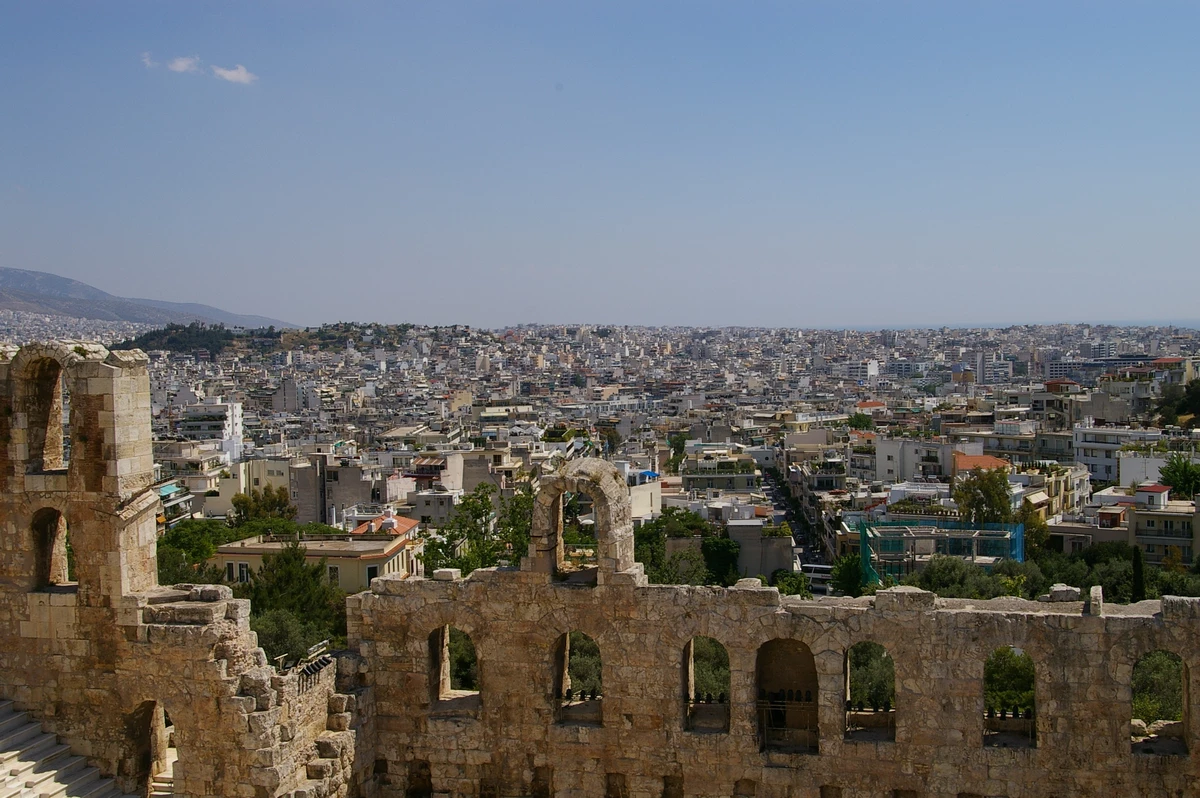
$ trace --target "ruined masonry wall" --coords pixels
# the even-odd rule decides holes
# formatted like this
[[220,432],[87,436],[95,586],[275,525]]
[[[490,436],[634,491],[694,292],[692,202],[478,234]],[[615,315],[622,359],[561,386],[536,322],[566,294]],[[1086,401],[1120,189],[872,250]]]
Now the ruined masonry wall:
[[[129,793],[146,794],[155,745],[165,738],[153,725],[170,716],[179,759],[174,768],[175,795],[256,798],[371,795],[371,783],[360,791],[354,784],[353,757],[361,719],[353,713],[355,696],[337,693],[336,662],[305,679],[295,672],[280,676],[270,667],[249,626],[249,601],[234,600],[228,586],[157,585],[155,517],[161,505],[154,491],[147,358],[142,352],[110,352],[94,344],[68,341],[0,349],[0,695],[30,713]],[[75,581],[65,581],[65,540],[49,546],[46,529],[66,529],[74,555]],[[60,379],[69,390],[70,458],[64,462],[62,405]],[[58,514],[62,525],[40,523],[46,514]],[[49,568],[47,557],[59,557],[58,565]]]
[[[378,579],[369,592],[350,598],[352,641],[367,660],[376,703],[378,758],[387,760],[382,796],[421,795],[411,779],[428,766],[433,794],[472,796],[621,796],[648,798],[677,794],[696,796],[754,795],[763,798],[883,796],[1047,798],[1073,796],[1187,796],[1200,794],[1197,758],[1131,755],[1129,729],[1131,668],[1140,656],[1159,647],[1181,654],[1194,681],[1200,644],[1200,600],[1177,599],[1139,604],[1132,615],[1085,616],[1081,602],[1062,607],[1010,599],[966,605],[907,588],[884,592],[873,598],[811,601],[781,599],[775,589],[662,586],[571,586],[528,571],[486,570],[456,581]],[[764,643],[777,638],[800,640],[812,650],[818,674],[819,756],[759,751],[755,705],[756,652]],[[983,747],[983,661],[998,645],[1019,645],[1036,662],[1037,749],[1028,750]],[[884,645],[896,664],[896,742],[844,742],[844,658],[850,646],[865,639]],[[560,634],[583,630],[599,644],[603,665],[603,727],[565,726],[555,722],[552,652]],[[728,649],[731,671],[731,721],[728,735],[685,732],[683,690],[684,647],[696,635],[712,636]],[[469,633],[478,653],[481,708],[447,713],[430,702],[428,635],[445,623]],[[1199,742],[1194,722],[1185,732],[1191,751]]]

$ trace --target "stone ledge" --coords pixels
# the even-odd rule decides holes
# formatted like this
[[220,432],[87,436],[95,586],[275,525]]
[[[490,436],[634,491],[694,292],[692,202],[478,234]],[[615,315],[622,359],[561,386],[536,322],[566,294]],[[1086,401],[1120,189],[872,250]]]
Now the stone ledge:
[[1200,620],[1200,598],[1172,596],[1163,596],[1161,600],[1163,620],[1186,621],[1193,621]]
[[934,593],[909,586],[899,586],[876,592],[874,606],[877,611],[890,612],[918,611],[934,609],[937,597]]
[[180,602],[171,604],[149,605],[143,609],[143,621],[148,624],[171,625],[210,625],[225,618],[226,610],[225,605],[213,603]]

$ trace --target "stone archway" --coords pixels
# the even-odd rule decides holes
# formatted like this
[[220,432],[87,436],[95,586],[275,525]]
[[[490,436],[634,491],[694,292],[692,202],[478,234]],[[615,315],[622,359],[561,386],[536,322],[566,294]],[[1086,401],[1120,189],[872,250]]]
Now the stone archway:
[[642,566],[634,560],[634,539],[630,504],[626,482],[617,469],[605,461],[593,457],[573,461],[557,472],[543,477],[535,500],[529,553],[522,561],[522,569],[555,575],[560,572],[564,555],[562,535],[563,517],[562,500],[565,493],[585,493],[593,501],[597,547],[597,585],[624,582],[635,584],[645,583]]

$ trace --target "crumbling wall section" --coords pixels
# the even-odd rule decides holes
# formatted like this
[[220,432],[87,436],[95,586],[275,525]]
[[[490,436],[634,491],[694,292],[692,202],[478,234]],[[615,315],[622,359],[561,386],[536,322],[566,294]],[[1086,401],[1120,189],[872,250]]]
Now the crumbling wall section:
[[[575,587],[512,570],[486,570],[457,581],[382,578],[352,603],[352,622],[375,695],[379,769],[388,775],[381,796],[420,795],[426,774],[433,794],[515,796],[536,794],[538,779],[551,780],[553,796],[604,796],[616,774],[630,798],[657,798],[673,783],[689,796],[729,796],[751,784],[758,798],[836,794],[846,797],[910,794],[940,798],[974,795],[1032,798],[1095,795],[1168,796],[1195,794],[1200,775],[1194,758],[1131,754],[1129,730],[1132,667],[1140,656],[1159,647],[1179,653],[1193,675],[1200,644],[1200,599],[1144,603],[1125,614],[1085,615],[1083,603],[1059,606],[1009,599],[980,602],[937,601],[932,594],[903,589],[860,600],[782,601],[775,589],[756,587],[617,586]],[[772,750],[761,742],[756,656],[765,642],[782,639],[803,642],[815,655],[819,753],[803,754]],[[1016,645],[1030,654],[1037,668],[1037,748],[984,747],[983,665],[989,654],[1000,645]],[[882,644],[895,661],[897,729],[894,742],[855,742],[844,740],[845,664],[847,649],[864,639]],[[599,644],[603,665],[602,726],[576,726],[556,721],[552,651],[561,634],[583,630]],[[731,668],[730,727],[726,734],[688,732],[682,690],[685,646],[697,634],[714,638],[727,647]],[[430,699],[429,632],[450,623],[471,635],[479,659],[480,707],[472,711],[444,711]],[[1184,730],[1191,751],[1198,742],[1195,725]]]
[[[173,738],[179,759],[174,768],[175,795],[269,798],[276,796],[346,796],[350,790],[355,730],[337,728],[347,707],[335,707],[335,669],[332,657],[304,673],[278,674],[270,667],[249,625],[249,602],[234,599],[228,586],[157,585],[156,519],[161,504],[153,489],[148,362],[143,352],[110,352],[94,344],[68,341],[0,349],[0,629],[0,695],[28,711],[130,793],[144,794],[165,742]],[[47,563],[67,550],[58,532],[69,537],[75,574],[69,579],[64,562]],[[64,425],[65,403],[70,402],[69,424]]]

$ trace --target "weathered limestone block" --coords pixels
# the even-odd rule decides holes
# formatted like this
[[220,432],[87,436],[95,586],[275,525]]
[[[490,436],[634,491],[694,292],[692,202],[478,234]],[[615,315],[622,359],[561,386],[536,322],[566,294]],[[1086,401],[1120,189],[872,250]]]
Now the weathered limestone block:
[[874,606],[877,611],[888,612],[895,612],[931,610],[935,607],[936,594],[909,586],[899,586],[878,591],[875,596]]
[[1161,603],[1163,620],[1190,622],[1200,621],[1200,598],[1169,596],[1164,596]]
[[1077,587],[1067,585],[1060,583],[1055,583],[1051,587],[1048,593],[1038,597],[1038,601],[1049,602],[1071,602],[1080,600],[1081,590]]

